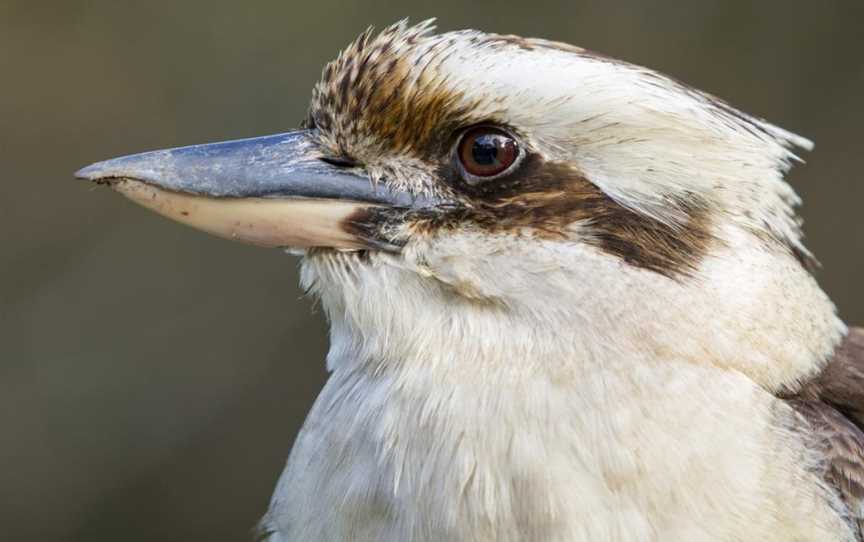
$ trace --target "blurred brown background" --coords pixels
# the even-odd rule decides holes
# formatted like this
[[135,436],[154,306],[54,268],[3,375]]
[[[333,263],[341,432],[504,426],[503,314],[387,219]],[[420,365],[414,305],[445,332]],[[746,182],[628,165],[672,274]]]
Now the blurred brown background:
[[372,3],[259,1],[133,2],[103,0],[44,2],[0,0],[0,377],[0,539],[82,541],[245,540],[266,503],[302,420],[323,381],[326,330],[321,316],[298,289],[294,257],[220,241],[161,219],[104,190],[72,180],[72,171],[95,160],[147,149],[280,132],[294,127],[303,116],[309,91],[323,64],[369,23],[380,27],[408,15],[415,20],[437,15],[441,30],[468,27],[564,40],[664,71],[817,141],[817,149],[791,179],[804,198],[809,244],[825,265],[818,276],[848,321],[864,324],[864,291],[856,284],[864,271],[861,162],[864,119],[864,2],[638,1],[385,1]]

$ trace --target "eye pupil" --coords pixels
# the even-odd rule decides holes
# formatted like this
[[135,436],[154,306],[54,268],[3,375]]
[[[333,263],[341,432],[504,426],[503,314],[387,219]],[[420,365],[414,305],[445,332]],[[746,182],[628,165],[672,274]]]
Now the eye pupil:
[[495,177],[507,171],[514,163],[519,156],[519,149],[514,138],[501,130],[490,127],[477,127],[465,133],[460,142],[458,150],[458,157],[464,172],[468,174],[464,179],[469,182],[476,182],[480,179]]
[[484,166],[494,166],[498,161],[499,147],[497,138],[491,135],[484,135],[475,139],[472,149],[472,154],[475,162]]

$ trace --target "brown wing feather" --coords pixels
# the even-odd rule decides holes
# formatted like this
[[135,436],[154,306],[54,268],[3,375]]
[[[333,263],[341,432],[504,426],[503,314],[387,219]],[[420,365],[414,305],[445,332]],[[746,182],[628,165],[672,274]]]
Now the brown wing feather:
[[864,540],[864,430],[864,348],[864,328],[853,328],[820,374],[801,388],[797,394],[788,396],[789,402],[808,422],[813,433],[820,441],[826,461],[824,474],[826,482],[836,489],[848,507],[850,515],[857,525],[858,540]]
[[806,394],[811,398],[817,398],[830,403],[852,419],[860,427],[864,427],[864,328],[852,328],[843,342],[838,348],[833,357],[818,376],[801,390],[801,394]]

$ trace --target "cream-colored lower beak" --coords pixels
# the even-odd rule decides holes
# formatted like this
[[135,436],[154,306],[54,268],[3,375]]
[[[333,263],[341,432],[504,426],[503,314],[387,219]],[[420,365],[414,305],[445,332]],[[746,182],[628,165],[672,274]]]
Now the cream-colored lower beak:
[[340,249],[364,249],[364,244],[346,231],[345,225],[353,215],[374,206],[374,204],[331,199],[295,198],[246,198],[214,197],[186,194],[162,189],[143,182],[127,179],[110,181],[112,188],[139,204],[168,218],[217,236],[265,247],[328,247]]
[[152,151],[115,158],[89,165],[74,173],[77,178],[110,186],[134,201],[164,216],[221,237],[267,247],[289,247],[300,248],[323,247],[344,250],[368,249],[398,251],[399,247],[382,238],[381,225],[383,214],[400,214],[403,210],[431,208],[441,203],[437,197],[413,194],[374,179],[358,164],[335,162],[323,154],[317,130],[311,129],[246,139]]

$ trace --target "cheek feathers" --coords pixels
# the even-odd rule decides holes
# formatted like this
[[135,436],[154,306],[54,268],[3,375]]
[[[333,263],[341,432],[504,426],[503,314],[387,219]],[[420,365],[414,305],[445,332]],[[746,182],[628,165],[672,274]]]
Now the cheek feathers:
[[633,265],[672,277],[689,274],[695,270],[712,241],[706,207],[698,201],[671,201],[687,218],[681,225],[670,225],[624,207],[613,200],[587,179],[579,170],[569,163],[546,161],[536,155],[529,155],[519,169],[508,177],[491,181],[477,187],[459,186],[458,190],[466,196],[467,206],[439,218],[439,227],[453,227],[468,223],[491,232],[526,231],[541,237],[564,239],[570,238],[571,225],[579,224],[579,240],[588,243]]
[[[687,219],[681,224],[671,225],[628,209],[611,199],[570,164],[546,161],[531,154],[514,174],[473,187],[461,182],[455,174],[444,169],[439,171],[457,195],[451,205],[423,210],[371,209],[351,218],[349,227],[355,234],[368,240],[370,247],[396,250],[407,242],[411,235],[445,235],[466,229],[485,231],[491,234],[524,234],[565,242],[569,240],[587,243],[634,266],[675,278],[693,274],[713,241],[707,208],[698,201],[670,201]],[[574,233],[573,224],[579,225],[578,234]]]
[[571,164],[559,162],[547,162],[535,155],[528,156],[521,168],[508,177],[498,179],[477,187],[459,186],[458,191],[463,194],[464,205],[432,217],[418,217],[416,227],[428,230],[443,230],[468,227],[478,228],[493,233],[528,233],[539,237],[564,240],[573,238],[573,224],[579,225],[578,240],[592,245],[634,266],[659,273],[671,278],[688,275],[695,271],[712,241],[707,208],[698,201],[671,201],[686,217],[685,223],[670,225],[622,206],[604,193]]

